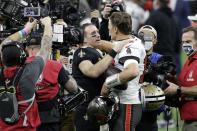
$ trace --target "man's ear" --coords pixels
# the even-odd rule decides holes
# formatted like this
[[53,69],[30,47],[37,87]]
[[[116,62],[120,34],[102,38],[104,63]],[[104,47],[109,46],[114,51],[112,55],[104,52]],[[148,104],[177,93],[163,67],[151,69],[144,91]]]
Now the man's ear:
[[118,28],[116,27],[114,27],[114,30],[117,35],[118,32]]
[[154,39],[153,44],[153,46],[158,42],[157,39]]

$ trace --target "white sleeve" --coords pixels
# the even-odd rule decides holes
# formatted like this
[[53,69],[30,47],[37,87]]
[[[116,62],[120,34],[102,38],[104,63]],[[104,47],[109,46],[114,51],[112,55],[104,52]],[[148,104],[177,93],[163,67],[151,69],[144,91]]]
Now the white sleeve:
[[135,60],[131,59],[127,60],[126,60],[124,64],[124,68],[126,68],[129,64],[134,63],[138,64],[139,63]]

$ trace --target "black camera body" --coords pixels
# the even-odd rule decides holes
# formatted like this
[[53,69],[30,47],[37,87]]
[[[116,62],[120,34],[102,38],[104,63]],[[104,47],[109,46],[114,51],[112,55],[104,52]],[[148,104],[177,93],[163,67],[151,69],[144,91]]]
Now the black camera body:
[[87,101],[88,99],[88,92],[80,88],[78,93],[74,94],[69,94],[61,96],[58,96],[58,106],[61,117],[62,116],[72,111],[80,105]]
[[78,27],[80,22],[83,17],[85,17],[85,12],[83,12],[78,9],[79,7],[79,2],[74,4],[73,2],[73,5],[71,1],[59,0],[53,0],[55,1],[50,1],[50,5],[51,9],[50,14],[51,18],[55,20],[59,19],[63,19],[68,25],[72,26],[76,26]]
[[84,34],[82,29],[72,26],[68,27],[64,27],[63,25],[55,24],[53,26],[53,44],[54,48],[60,49],[66,47],[77,46],[75,45],[83,43],[84,39]]
[[155,85],[159,87],[163,90],[165,90],[168,86],[167,82],[166,81],[166,74],[169,73],[172,75],[176,75],[176,67],[173,63],[173,60],[171,56],[162,56],[158,61],[157,63],[150,63],[150,65],[148,67],[148,72],[146,72],[144,77],[144,81],[148,82],[152,82]]
[[24,19],[23,10],[25,6],[15,0],[0,0],[0,10],[2,14],[2,16],[8,18],[12,24],[10,25],[24,25],[25,23]]
[[112,10],[110,11],[110,15],[109,15],[110,17],[112,13],[115,12],[123,12],[124,11],[123,6],[123,5],[118,2],[114,2],[116,3],[112,3],[111,6]]

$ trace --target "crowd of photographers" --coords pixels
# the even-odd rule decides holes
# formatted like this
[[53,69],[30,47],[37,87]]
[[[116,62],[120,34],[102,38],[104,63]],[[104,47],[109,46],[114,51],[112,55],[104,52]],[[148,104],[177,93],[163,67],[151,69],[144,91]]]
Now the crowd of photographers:
[[[180,118],[185,121],[182,126],[182,131],[195,131],[197,126],[197,86],[196,79],[197,35],[197,27],[195,24],[189,25],[189,20],[180,26],[177,22],[172,11],[173,7],[168,7],[175,5],[174,1],[166,0],[123,0],[105,1],[101,16],[98,10],[93,10],[90,14],[91,17],[81,21],[84,16],[83,12],[78,10],[82,6],[78,3],[61,0],[54,1],[50,0],[22,1],[0,0],[0,37],[1,42],[0,49],[1,56],[0,91],[0,130],[5,131],[98,131],[158,131],[157,115],[173,107],[179,108],[180,114]],[[181,71],[180,55],[181,47],[188,57]],[[93,9],[99,9],[98,4],[103,2],[97,0],[94,2],[90,1],[83,1]],[[187,13],[189,7],[188,2],[183,2],[185,11]],[[197,16],[190,16],[189,19],[196,23]],[[24,16],[20,15],[22,7],[25,7],[24,12]],[[19,29],[12,26],[19,26]],[[153,4],[153,10],[151,4]]]

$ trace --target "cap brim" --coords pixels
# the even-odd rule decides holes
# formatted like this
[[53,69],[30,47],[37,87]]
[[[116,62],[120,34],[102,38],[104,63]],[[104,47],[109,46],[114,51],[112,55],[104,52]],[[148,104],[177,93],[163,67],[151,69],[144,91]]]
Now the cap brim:
[[192,20],[195,21],[193,20],[197,21],[197,16],[188,16],[189,21],[190,20]]

